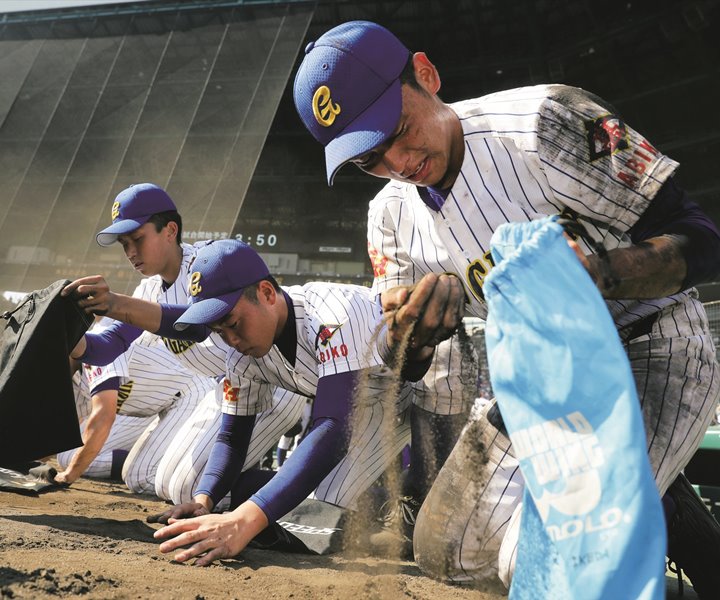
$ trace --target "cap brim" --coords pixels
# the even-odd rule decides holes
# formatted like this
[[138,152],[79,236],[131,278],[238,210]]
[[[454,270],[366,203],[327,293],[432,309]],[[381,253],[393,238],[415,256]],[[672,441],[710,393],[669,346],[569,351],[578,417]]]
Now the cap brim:
[[215,298],[209,298],[193,303],[181,316],[173,325],[176,330],[181,331],[192,325],[207,325],[221,319],[231,311],[243,293],[243,288]]
[[399,79],[391,84],[380,97],[355,119],[325,147],[326,166],[328,185],[332,186],[334,178],[338,170],[352,159],[359,157],[386,141],[395,130],[402,114],[402,85]]
[[143,225],[147,222],[147,218],[145,219],[126,219],[116,222],[104,229],[96,235],[96,240],[99,245],[104,246],[110,246],[117,241],[118,236],[130,233]]

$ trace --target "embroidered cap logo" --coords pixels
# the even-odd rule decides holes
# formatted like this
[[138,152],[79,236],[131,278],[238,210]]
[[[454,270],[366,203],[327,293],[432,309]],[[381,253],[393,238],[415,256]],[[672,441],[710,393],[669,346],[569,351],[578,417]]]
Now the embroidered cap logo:
[[118,218],[119,214],[120,203],[118,202],[114,202],[111,208],[111,218],[113,221]]
[[201,276],[201,272],[195,271],[197,272],[193,272],[190,278],[190,284],[189,289],[191,296],[195,297],[202,291],[202,287],[199,283]]
[[336,103],[332,102],[330,91],[328,87],[324,85],[317,89],[313,96],[312,103],[313,113],[318,123],[324,127],[328,127],[332,125],[336,117],[341,111],[341,107]]

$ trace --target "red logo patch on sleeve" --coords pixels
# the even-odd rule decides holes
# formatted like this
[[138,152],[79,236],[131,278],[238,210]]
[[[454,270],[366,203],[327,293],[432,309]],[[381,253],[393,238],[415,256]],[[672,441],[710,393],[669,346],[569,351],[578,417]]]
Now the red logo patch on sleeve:
[[229,380],[225,377],[223,384],[223,397],[226,402],[234,403],[238,401],[239,388],[232,386]]
[[374,248],[373,248],[368,241],[368,252],[370,260],[372,265],[374,277],[379,277],[385,275],[386,271],[386,267],[389,259]]
[[612,115],[606,115],[591,121],[585,121],[590,159],[591,162],[614,153],[618,151],[627,149],[629,146],[627,139],[627,130],[625,124],[618,116]]

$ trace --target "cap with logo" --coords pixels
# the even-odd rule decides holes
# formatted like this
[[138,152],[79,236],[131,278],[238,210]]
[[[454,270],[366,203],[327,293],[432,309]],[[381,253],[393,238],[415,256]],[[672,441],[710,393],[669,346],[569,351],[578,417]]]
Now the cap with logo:
[[366,21],[352,21],[333,28],[305,48],[305,56],[294,81],[294,99],[296,108],[306,127],[317,140],[325,146],[326,167],[328,184],[332,185],[335,174],[345,163],[366,153],[383,142],[392,134],[400,119],[402,108],[402,100],[400,76],[411,55],[410,51],[389,31],[380,25]]
[[268,268],[262,258],[249,245],[237,240],[217,240],[209,242],[198,250],[192,266],[192,272],[188,282],[191,305],[174,324],[175,329],[182,330],[191,325],[208,324],[221,319],[232,310],[242,294],[245,288],[266,278],[270,275]]
[[134,184],[120,192],[116,197],[111,209],[112,224],[98,233],[96,237],[97,243],[102,246],[109,246],[116,242],[119,235],[129,234],[143,225],[155,214],[168,211],[177,211],[176,206],[165,190],[152,183]]

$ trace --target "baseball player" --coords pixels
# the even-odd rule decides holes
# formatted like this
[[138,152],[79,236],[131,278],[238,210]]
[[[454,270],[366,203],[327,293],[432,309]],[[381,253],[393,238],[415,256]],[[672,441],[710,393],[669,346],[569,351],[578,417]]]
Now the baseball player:
[[[136,298],[186,305],[189,297],[186,274],[199,246],[182,243],[182,219],[173,201],[163,189],[151,183],[131,185],[118,194],[111,207],[112,223],[96,235],[97,242],[105,247],[119,242],[133,268],[146,276],[133,293]],[[190,413],[183,411],[183,418],[174,423],[174,435],[166,445],[155,476],[154,494],[179,504],[191,499],[220,425],[220,403],[222,396],[222,383],[218,383],[200,401]],[[171,386],[176,369],[189,369],[200,378],[221,378],[225,369],[225,355],[229,349],[216,334],[199,343],[159,337],[115,321],[100,334],[87,334],[73,351],[73,356],[100,366],[110,363],[129,348],[164,346],[172,356],[167,371],[157,364],[157,376],[166,379],[166,385]],[[279,390],[273,402],[274,410],[259,416],[256,430],[248,452],[248,461],[260,459],[270,445],[270,440],[277,439],[299,416],[306,399],[298,396],[292,398],[285,390]]]
[[[117,406],[117,396],[112,397],[111,393],[91,392],[84,367],[81,363],[71,360],[72,381],[76,408],[84,443],[82,448],[61,453],[56,457],[62,470],[54,477],[57,482],[69,485],[82,475],[98,478],[120,479],[124,463],[130,449],[147,427],[156,420],[158,416],[138,417],[117,414],[110,406]],[[101,433],[107,427],[111,428],[109,434]]]
[[[157,539],[172,538],[160,546],[165,553],[186,545],[190,547],[174,556],[179,562],[205,553],[195,564],[205,565],[220,557],[235,556],[259,532],[293,508],[314,491],[314,497],[347,508],[380,475],[411,438],[406,416],[411,398],[411,388],[404,385],[396,401],[384,402],[394,383],[371,341],[378,322],[379,309],[367,287],[314,283],[280,289],[257,252],[242,242],[226,240],[213,242],[199,249],[190,274],[191,307],[175,307],[146,303],[109,292],[105,283],[89,278],[71,283],[69,289],[93,298],[78,301],[83,308],[120,316],[152,331],[168,332],[162,325],[178,315],[175,325],[187,339],[201,339],[211,329],[233,348],[227,357],[222,426],[192,503],[182,504],[167,512],[162,519],[194,516],[157,531]],[[310,431],[270,482],[255,490],[240,470],[257,413],[268,407],[274,386],[314,398]],[[208,514],[230,489],[235,510],[224,515]],[[367,391],[353,400],[356,383]],[[352,439],[348,439],[347,428],[352,427]]]
[[[154,493],[157,469],[177,431],[179,424],[188,418],[205,394],[215,387],[215,380],[209,377],[199,377],[176,361],[163,344],[158,342],[154,345],[134,345],[110,365],[103,367],[84,366],[83,370],[88,383],[91,409],[82,427],[84,446],[58,454],[57,459],[63,471],[56,476],[57,481],[70,484],[82,474],[97,477],[111,477],[120,472],[128,488],[137,493]],[[77,403],[82,405],[87,395],[80,390]],[[85,414],[88,410],[81,407],[78,413]]]
[[[484,318],[483,279],[493,266],[489,251],[490,236],[500,224],[560,214],[581,221],[595,239],[606,246],[614,279],[606,283],[600,276],[600,260],[581,239],[573,246],[607,301],[635,375],[646,428],[649,458],[660,494],[668,489],[697,448],[717,403],[719,387],[717,361],[705,314],[693,286],[717,274],[720,237],[715,226],[679,187],[673,176],[677,165],[631,128],[602,100],[582,90],[561,85],[543,85],[506,91],[449,105],[439,100],[439,72],[423,52],[411,53],[392,33],[371,22],[352,22],[335,27],[309,46],[294,83],[295,106],[306,127],[325,147],[328,183],[345,163],[352,162],[371,175],[391,180],[370,204],[368,235],[371,247],[385,264],[385,274],[375,280],[385,311],[395,311],[384,340],[390,348],[407,327],[414,325],[409,361],[427,360],[435,343],[454,329],[464,308],[468,314]],[[448,486],[461,465],[451,455],[422,508],[415,533],[416,556],[423,570],[456,581],[480,581],[499,573],[507,585],[512,574],[522,480],[498,414],[469,429],[489,446],[489,462],[481,467],[487,483],[479,497],[463,496],[448,510]],[[674,543],[670,530],[670,553],[682,545],[695,554],[675,557],[703,596],[720,587],[718,569],[702,567],[720,561],[718,542],[711,549]],[[677,501],[682,491],[674,485],[669,494]]]

